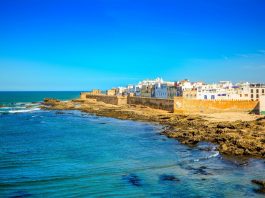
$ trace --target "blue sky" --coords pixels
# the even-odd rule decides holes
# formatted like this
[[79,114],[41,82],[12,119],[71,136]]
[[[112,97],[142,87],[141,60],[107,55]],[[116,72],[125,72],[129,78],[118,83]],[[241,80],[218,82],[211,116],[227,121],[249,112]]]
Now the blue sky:
[[88,90],[96,87],[103,89],[134,83],[146,78],[162,77],[167,80],[173,81],[187,78],[193,81],[201,80],[208,82],[223,80],[259,82],[265,82],[265,0],[120,0],[44,0],[0,0],[0,90]]

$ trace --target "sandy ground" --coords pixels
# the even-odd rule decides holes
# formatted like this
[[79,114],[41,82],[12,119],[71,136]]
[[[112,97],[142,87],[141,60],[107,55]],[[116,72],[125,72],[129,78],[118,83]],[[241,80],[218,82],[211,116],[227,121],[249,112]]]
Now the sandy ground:
[[224,113],[220,113],[204,114],[199,114],[202,116],[207,120],[209,121],[216,122],[232,122],[240,120],[241,121],[253,121],[259,118],[264,117],[264,116],[257,115],[253,114],[250,114],[246,112],[222,112]]

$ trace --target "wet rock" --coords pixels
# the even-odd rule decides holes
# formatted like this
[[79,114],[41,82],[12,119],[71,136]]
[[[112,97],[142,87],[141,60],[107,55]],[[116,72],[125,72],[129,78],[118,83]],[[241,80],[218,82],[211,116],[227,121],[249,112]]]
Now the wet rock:
[[257,180],[251,180],[252,183],[256,184],[261,188],[257,189],[255,189],[253,190],[257,193],[265,194],[265,181]]
[[46,98],[45,97],[44,102],[60,102],[60,100],[53,98]]
[[57,111],[56,114],[65,114],[65,113],[61,111]]
[[262,187],[265,187],[265,181],[259,180],[254,180],[256,179],[252,180],[251,181],[251,182],[258,185]]
[[123,178],[123,180],[125,180],[129,183],[133,185],[138,187],[142,186],[142,183],[140,178],[135,174],[128,174],[130,175],[125,175],[121,178]]
[[207,175],[213,175],[205,170],[208,168],[206,166],[202,166],[198,168],[193,169],[195,170],[194,174]]
[[173,175],[165,174],[164,174],[160,176],[159,179],[161,181],[166,181],[179,182],[180,180]]

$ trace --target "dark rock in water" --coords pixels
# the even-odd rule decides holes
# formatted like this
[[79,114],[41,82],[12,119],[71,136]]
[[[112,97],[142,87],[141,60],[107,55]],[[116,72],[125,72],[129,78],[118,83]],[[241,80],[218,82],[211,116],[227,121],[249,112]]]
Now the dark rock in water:
[[56,114],[64,114],[64,112],[60,111],[56,111]]
[[191,173],[201,175],[213,175],[213,174],[208,172],[208,171],[205,170],[208,169],[206,166],[201,166],[197,168],[196,167],[192,167],[192,166],[180,163],[179,166],[184,169],[191,171]]
[[251,180],[252,183],[259,185],[263,187],[265,187],[265,181],[257,180]]
[[103,122],[101,123],[98,124],[107,124]]
[[265,188],[262,188],[258,189],[254,189],[255,194],[256,193],[265,194]]
[[205,151],[211,151],[215,150],[211,147],[201,147],[197,149],[200,149],[198,150]]
[[13,193],[12,194],[9,198],[23,198],[32,197],[32,194],[29,193],[25,191],[17,191]]
[[259,186],[261,187],[258,189],[254,189],[254,192],[258,193],[265,194],[265,181],[257,180],[251,180],[251,182],[258,185]]
[[207,175],[212,175],[212,174],[206,171],[207,170],[204,170],[208,168],[206,166],[202,166],[198,168],[194,168],[195,171],[194,174]]
[[168,181],[179,182],[180,180],[173,175],[165,174],[164,174],[160,176],[159,179],[161,181]]
[[125,180],[131,184],[138,187],[142,186],[142,183],[140,178],[135,174],[128,174],[130,175],[125,175],[121,178],[123,178],[123,180]]

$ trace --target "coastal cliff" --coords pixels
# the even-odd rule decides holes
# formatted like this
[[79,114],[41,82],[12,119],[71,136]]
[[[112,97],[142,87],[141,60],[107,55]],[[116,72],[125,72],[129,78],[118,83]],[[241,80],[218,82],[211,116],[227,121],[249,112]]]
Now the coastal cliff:
[[261,158],[265,158],[265,116],[254,117],[251,119],[229,121],[223,120],[219,121],[208,119],[207,115],[186,114],[175,114],[162,110],[154,109],[139,105],[124,105],[120,106],[108,104],[91,99],[83,100],[61,101],[53,99],[45,99],[42,107],[43,109],[60,110],[78,110],[100,116],[112,117],[122,119],[145,121],[158,123],[164,126],[164,130],[160,133],[167,136],[167,137],[174,138],[184,144],[194,145],[201,141],[207,141],[218,145],[218,149],[222,154],[247,156]]

